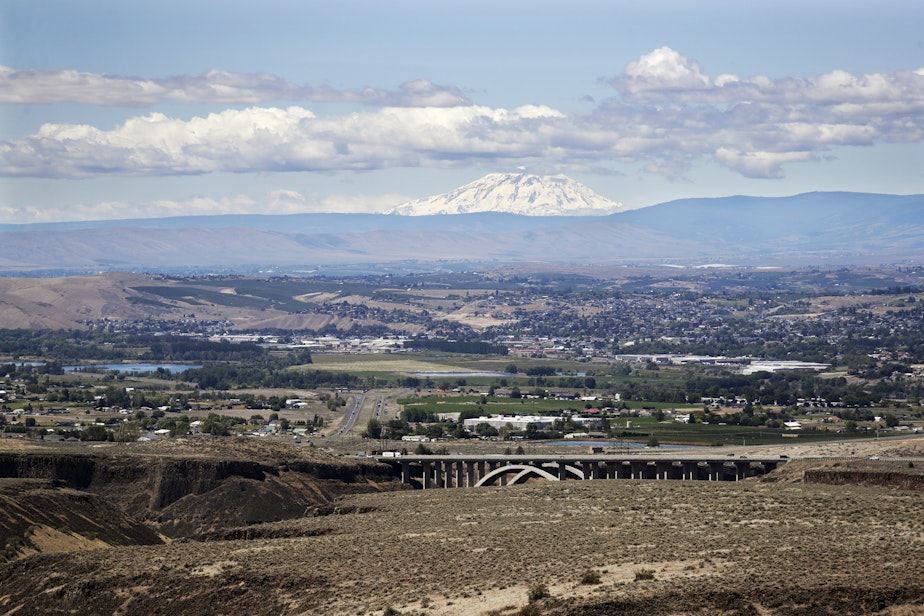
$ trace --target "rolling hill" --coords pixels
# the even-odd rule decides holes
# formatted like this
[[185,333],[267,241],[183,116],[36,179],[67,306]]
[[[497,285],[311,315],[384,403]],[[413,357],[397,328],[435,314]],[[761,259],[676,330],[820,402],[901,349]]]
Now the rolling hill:
[[378,270],[408,266],[430,268],[437,262],[508,264],[538,262],[562,264],[695,265],[723,263],[745,266],[877,265],[920,261],[924,255],[924,195],[905,196],[852,193],[808,193],[789,197],[771,198],[738,196],[712,199],[688,199],[602,216],[532,216],[503,212],[484,212],[406,216],[359,214],[308,214],[277,216],[204,216],[0,227],[0,273],[7,275],[64,275],[110,271],[252,273],[267,270],[296,273],[323,267],[368,265]]

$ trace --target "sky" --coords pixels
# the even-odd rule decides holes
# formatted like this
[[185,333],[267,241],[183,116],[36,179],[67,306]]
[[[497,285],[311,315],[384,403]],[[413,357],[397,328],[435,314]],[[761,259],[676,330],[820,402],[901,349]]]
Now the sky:
[[705,1],[682,0],[454,1],[172,0],[148,1],[3,0],[0,4],[0,224],[240,213],[381,212],[407,201],[447,192],[492,172],[563,174],[632,209],[680,198],[736,195],[781,196],[813,191],[850,191],[901,194],[924,194],[924,4],[918,0],[793,0]]

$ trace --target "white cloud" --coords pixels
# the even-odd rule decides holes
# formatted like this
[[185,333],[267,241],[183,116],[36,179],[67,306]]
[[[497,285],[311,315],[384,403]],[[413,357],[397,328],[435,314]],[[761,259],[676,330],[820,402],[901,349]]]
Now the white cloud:
[[333,212],[346,213],[381,213],[399,204],[410,200],[410,196],[395,194],[373,195],[305,195],[291,189],[277,189],[257,199],[244,195],[221,197],[198,197],[182,200],[161,199],[147,202],[119,202],[115,201],[75,204],[58,207],[30,205],[0,205],[0,224],[16,224],[167,217],[227,214],[291,214]]
[[145,175],[170,175],[227,172],[353,170],[428,164],[457,164],[461,161],[485,156],[508,157],[529,156],[542,147],[543,135],[534,133],[535,126],[564,117],[550,108],[532,106],[510,110],[481,107],[423,108],[389,107],[373,113],[359,113],[333,118],[319,118],[305,108],[292,106],[286,109],[257,107],[240,110],[229,110],[187,120],[174,119],[159,113],[133,118],[109,132],[85,125],[46,124],[35,135],[0,143],[0,171],[9,176],[62,177],[78,178],[104,174]]
[[624,91],[634,96],[641,96],[650,91],[660,93],[679,91],[694,91],[708,89],[711,85],[710,79],[703,74],[699,64],[685,57],[668,47],[661,47],[628,64],[623,75],[618,80]]
[[360,90],[338,90],[328,86],[312,87],[293,84],[275,75],[263,73],[248,74],[214,70],[195,76],[181,76],[162,79],[148,79],[65,70],[51,71],[20,70],[0,65],[0,103],[26,103],[31,104],[76,103],[107,106],[144,107],[167,102],[225,104],[257,104],[278,101],[344,102],[381,106],[434,106],[441,107],[467,105],[472,103],[458,88],[441,86],[424,79],[403,83],[395,90],[368,88]]
[[627,103],[714,104],[764,103],[783,105],[802,105],[806,104],[833,105],[848,103],[901,102],[920,112],[924,107],[924,69],[901,71],[887,74],[875,73],[856,76],[846,71],[838,70],[808,78],[792,77],[774,80],[761,75],[744,78],[731,74],[721,74],[713,80],[703,73],[698,63],[667,47],[662,47],[626,65],[624,72],[608,81]]
[[[551,172],[579,169],[618,170],[621,165],[637,164],[646,171],[681,179],[698,159],[709,158],[747,177],[780,178],[790,163],[827,160],[830,148],[924,140],[924,69],[857,76],[839,70],[808,78],[741,77],[725,73],[711,79],[697,63],[664,46],[629,64],[623,74],[609,81],[621,96],[604,102],[587,115],[568,115],[542,104],[505,109],[474,105],[438,106],[452,101],[449,90],[422,80],[404,84],[397,93],[367,92],[364,99],[384,105],[381,109],[324,118],[303,107],[253,107],[179,120],[158,112],[136,117],[109,131],[86,125],[48,124],[32,135],[0,142],[0,175],[80,178],[108,174],[131,175],[169,175],[233,172],[365,170],[399,167],[540,166]],[[424,106],[400,106],[389,97],[416,101]]]
[[793,162],[803,162],[813,159],[812,153],[806,152],[772,152],[760,151],[742,152],[727,148],[719,148],[715,154],[717,159],[725,165],[747,177],[758,178],[777,178],[782,177],[782,164]]

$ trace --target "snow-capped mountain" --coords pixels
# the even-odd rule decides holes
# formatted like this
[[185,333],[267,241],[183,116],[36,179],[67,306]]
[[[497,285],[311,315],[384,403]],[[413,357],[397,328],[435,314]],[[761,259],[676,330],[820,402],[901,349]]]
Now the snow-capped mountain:
[[541,176],[523,173],[517,174],[492,173],[448,193],[405,203],[386,213],[413,216],[486,212],[498,212],[534,216],[599,216],[611,214],[623,209],[623,204],[600,196],[585,186],[564,176]]

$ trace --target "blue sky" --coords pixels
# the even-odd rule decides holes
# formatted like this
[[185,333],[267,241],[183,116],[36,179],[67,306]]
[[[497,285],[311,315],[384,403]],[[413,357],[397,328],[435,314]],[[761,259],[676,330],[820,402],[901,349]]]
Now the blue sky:
[[535,174],[566,174],[608,198],[639,207],[678,198],[741,194],[779,196],[819,189],[910,194],[924,191],[924,3],[911,1],[725,1],[553,2],[508,0],[452,2],[362,1],[227,1],[97,2],[4,0],[0,8],[0,222],[7,223],[243,212],[382,211],[408,200],[445,192],[492,172],[524,169]]

